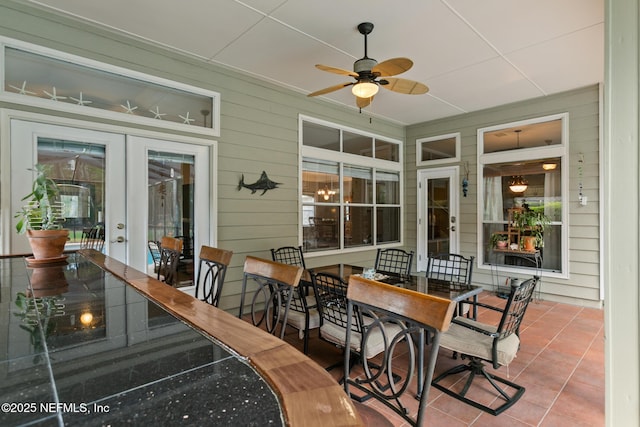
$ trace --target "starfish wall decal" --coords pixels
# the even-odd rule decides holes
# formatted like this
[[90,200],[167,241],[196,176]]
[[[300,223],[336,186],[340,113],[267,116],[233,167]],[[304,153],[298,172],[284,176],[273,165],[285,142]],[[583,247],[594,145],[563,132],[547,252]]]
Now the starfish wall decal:
[[179,115],[180,118],[183,119],[183,123],[191,125],[190,124],[196,120],[194,119],[189,118],[189,111],[188,113],[187,111],[186,116],[183,116]]
[[166,115],[166,113],[160,113],[159,110],[159,106],[156,106],[155,111],[153,110],[149,110],[154,116],[155,119],[162,120],[162,116]]
[[21,87],[18,87],[11,85],[8,86],[16,90],[19,94],[28,95],[36,95],[36,93],[35,92],[27,91],[26,88],[26,81],[23,81],[23,83]]
[[81,105],[81,106],[92,103],[92,101],[86,100],[83,99],[83,94],[84,93],[80,92],[79,98],[69,97],[69,98],[77,103],[77,105]]
[[133,114],[134,110],[135,110],[139,107],[136,106],[132,107],[129,100],[126,101],[126,106],[121,104],[120,106],[124,109],[127,114]]
[[50,97],[51,100],[56,101],[62,100],[68,98],[66,97],[57,95],[56,91],[56,87],[54,86],[52,89],[52,93],[50,93],[46,91],[43,90],[43,91],[46,95]]

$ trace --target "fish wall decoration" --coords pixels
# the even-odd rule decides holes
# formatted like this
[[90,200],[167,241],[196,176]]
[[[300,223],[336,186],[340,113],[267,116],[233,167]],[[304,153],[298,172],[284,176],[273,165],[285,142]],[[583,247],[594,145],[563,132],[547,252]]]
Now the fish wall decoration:
[[269,190],[277,188],[280,183],[275,182],[269,179],[265,171],[263,171],[259,179],[255,183],[251,184],[245,184],[244,179],[244,175],[243,173],[238,186],[238,192],[244,187],[250,190],[252,194],[259,190],[263,190],[260,195],[263,195]]

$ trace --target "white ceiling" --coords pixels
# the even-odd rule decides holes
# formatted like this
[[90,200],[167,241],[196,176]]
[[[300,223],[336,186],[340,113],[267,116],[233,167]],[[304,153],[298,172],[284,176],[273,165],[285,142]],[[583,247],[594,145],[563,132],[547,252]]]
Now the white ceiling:
[[[39,0],[30,3],[63,13],[215,63],[224,65],[305,94],[330,86],[351,81],[350,77],[320,71],[313,66],[317,63],[350,70],[355,60],[364,56],[363,37],[356,28],[360,22],[372,22],[376,26],[368,39],[368,56],[381,61],[396,57],[408,57],[414,61],[413,68],[399,76],[427,84],[431,90],[425,95],[404,95],[381,89],[372,104],[365,109],[368,113],[404,124],[412,124],[542,96],[602,82],[604,75],[604,0],[403,0],[392,3],[380,0],[243,0],[200,0],[178,1],[141,0]],[[356,109],[355,99],[348,87],[321,97]]]

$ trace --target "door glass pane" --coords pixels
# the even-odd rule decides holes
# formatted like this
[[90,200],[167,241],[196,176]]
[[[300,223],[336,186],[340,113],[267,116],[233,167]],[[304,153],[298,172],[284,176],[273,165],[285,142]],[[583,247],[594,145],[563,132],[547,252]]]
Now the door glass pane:
[[[183,239],[183,254],[179,268],[179,281],[184,285],[189,285],[193,283],[193,264],[194,214],[195,156],[153,151],[148,151],[148,240],[158,242],[164,236],[177,237]],[[148,263],[154,263],[151,258]]]
[[433,254],[449,252],[450,244],[449,221],[450,223],[450,201],[449,197],[450,191],[450,183],[448,178],[442,178],[438,179],[430,179],[428,182],[428,203],[427,210],[428,214],[427,219],[428,253]]
[[83,231],[97,225],[104,225],[105,199],[105,147],[100,145],[40,137],[38,141],[38,163],[50,167],[50,175],[59,187],[64,208],[65,221],[62,226],[70,230],[70,238],[66,250],[79,247]]

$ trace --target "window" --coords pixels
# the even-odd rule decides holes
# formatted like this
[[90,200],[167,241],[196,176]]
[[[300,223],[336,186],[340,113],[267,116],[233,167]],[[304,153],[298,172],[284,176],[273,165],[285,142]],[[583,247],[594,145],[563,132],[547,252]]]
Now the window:
[[[514,270],[529,269],[542,270],[555,273],[567,274],[568,234],[566,230],[567,216],[566,207],[568,192],[566,114],[553,116],[496,126],[478,130],[478,143],[479,157],[478,180],[481,185],[479,201],[479,250],[483,264]],[[533,250],[524,248],[524,236],[535,234],[530,226],[518,227],[516,221],[523,211],[537,212],[549,221]],[[501,248],[496,245],[497,236],[502,236],[508,243]]]
[[301,216],[303,247],[306,252],[352,249],[397,243],[401,242],[402,219],[401,204],[401,179],[402,167],[399,142],[307,118],[301,117],[302,172]]
[[455,162],[460,161],[460,133],[454,133],[450,134],[418,139],[416,141],[416,162],[417,166],[426,165],[430,165]]

